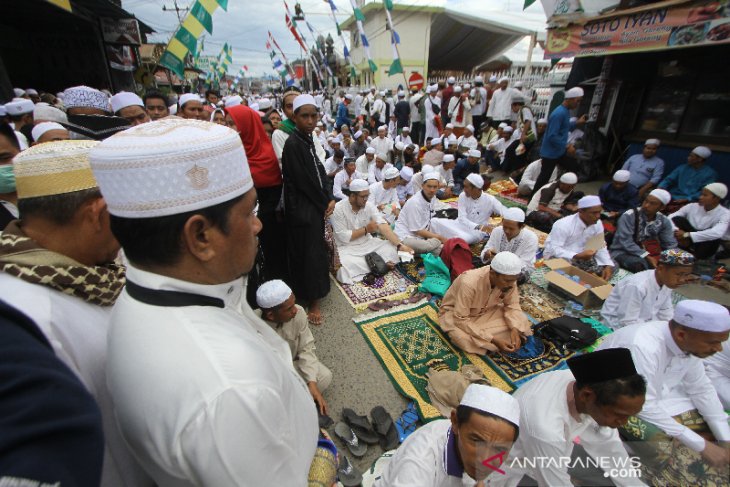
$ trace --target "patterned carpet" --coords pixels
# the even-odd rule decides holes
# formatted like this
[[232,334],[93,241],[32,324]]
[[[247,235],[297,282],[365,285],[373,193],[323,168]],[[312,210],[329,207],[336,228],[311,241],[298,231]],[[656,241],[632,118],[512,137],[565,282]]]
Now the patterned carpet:
[[[539,374],[551,370],[558,370],[566,367],[565,360],[576,353],[556,346],[551,341],[536,339],[543,353],[534,358],[522,359],[502,354],[490,354],[482,356],[466,353],[453,346],[438,324],[438,312],[436,306],[430,303],[379,315],[361,316],[354,319],[356,325],[384,368],[387,374],[399,392],[416,403],[421,418],[425,421],[441,418],[439,411],[430,404],[426,387],[428,383],[426,375],[430,366],[439,363],[446,364],[452,370],[456,371],[468,364],[475,365],[492,385],[506,391],[510,392]],[[607,333],[607,329],[594,320],[582,319],[596,328],[599,333]]]
[[361,282],[350,285],[341,284],[333,277],[335,284],[345,297],[350,305],[357,311],[362,311],[368,308],[368,305],[381,299],[393,301],[407,298],[415,288],[414,283],[405,278],[402,273],[395,271],[391,271],[382,277],[376,278],[375,282],[371,287]]

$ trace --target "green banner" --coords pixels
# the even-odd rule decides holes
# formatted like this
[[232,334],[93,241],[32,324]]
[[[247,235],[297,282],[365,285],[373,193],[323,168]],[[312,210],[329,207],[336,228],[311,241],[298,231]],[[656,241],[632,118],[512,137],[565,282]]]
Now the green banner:
[[160,59],[159,64],[166,67],[176,74],[181,80],[184,79],[184,63],[179,59],[171,53],[169,51],[165,51]]
[[203,26],[208,33],[212,34],[213,32],[212,16],[203,6],[199,1],[197,1],[192,8],[190,14],[196,18]]

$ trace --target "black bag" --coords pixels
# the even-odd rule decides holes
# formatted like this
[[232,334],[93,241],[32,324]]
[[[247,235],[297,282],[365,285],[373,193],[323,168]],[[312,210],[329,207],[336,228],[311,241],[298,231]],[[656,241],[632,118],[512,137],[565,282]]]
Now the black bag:
[[432,111],[434,114],[435,115],[439,115],[441,110],[441,107],[438,105],[432,102],[431,101],[432,107]]
[[436,218],[442,218],[454,220],[458,218],[458,209],[454,208],[446,208],[439,210],[435,211],[433,217]]
[[371,271],[371,273],[377,276],[383,276],[390,270],[388,266],[384,260],[380,255],[375,252],[372,252],[365,255],[366,264],[367,264]]
[[598,332],[589,325],[576,318],[567,316],[564,316],[542,322],[535,327],[534,333],[540,337],[554,342],[558,345],[571,350],[578,350],[586,347],[592,344],[597,340],[599,336]]

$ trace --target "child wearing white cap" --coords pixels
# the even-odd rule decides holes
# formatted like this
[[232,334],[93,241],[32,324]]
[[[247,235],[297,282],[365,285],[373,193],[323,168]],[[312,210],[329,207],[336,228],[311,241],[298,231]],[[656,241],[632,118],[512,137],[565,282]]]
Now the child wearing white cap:
[[668,216],[675,229],[674,234],[680,247],[690,251],[699,259],[708,259],[713,257],[726,233],[730,222],[730,211],[719,203],[727,196],[728,189],[725,184],[717,182],[708,184],[702,189],[698,202],[688,204]]
[[[622,328],[606,336],[598,348],[602,351],[624,346],[630,350],[638,372],[643,376],[647,384],[646,400],[642,408],[621,432],[633,444],[641,447],[642,462],[648,467],[641,471],[650,477],[643,479],[650,485],[693,485],[693,474],[687,465],[696,464],[702,468],[702,479],[708,483],[727,484],[728,475],[728,449],[722,445],[730,441],[730,424],[716,392],[705,371],[703,360],[714,355],[722,349],[730,333],[730,315],[725,307],[713,302],[687,299],[676,304],[673,316],[669,321],[652,321]],[[650,426],[653,431],[649,439],[637,437],[637,433],[649,430]],[[680,461],[675,455],[683,457]]]
[[[386,487],[398,485],[425,487],[459,487],[493,479],[500,476],[497,471],[505,457],[518,436],[520,413],[517,401],[510,395],[494,387],[480,384],[471,384],[462,395],[458,408],[452,410],[450,418],[433,421],[413,432],[397,450],[379,478],[375,482],[374,487]],[[485,467],[484,462],[492,460],[496,449],[474,447],[475,436],[486,439],[499,450],[498,459],[493,461],[494,468]]]

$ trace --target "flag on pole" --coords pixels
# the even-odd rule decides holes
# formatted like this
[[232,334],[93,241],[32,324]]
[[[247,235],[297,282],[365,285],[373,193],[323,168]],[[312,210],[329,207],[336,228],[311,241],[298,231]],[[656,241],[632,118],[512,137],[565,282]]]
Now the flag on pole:
[[398,51],[397,46],[400,42],[400,38],[394,28],[392,20],[391,13],[393,6],[392,0],[383,0],[385,8],[386,18],[387,25],[390,31],[391,36],[391,44],[393,56],[393,61],[388,71],[388,75],[390,76],[403,73],[403,70]]
[[369,47],[369,43],[364,31],[363,22],[365,20],[365,16],[357,5],[356,0],[350,0],[351,5],[353,9],[355,19],[358,30],[365,53],[368,60],[368,64],[371,72],[373,73],[377,72],[378,68],[376,64],[373,62]]

